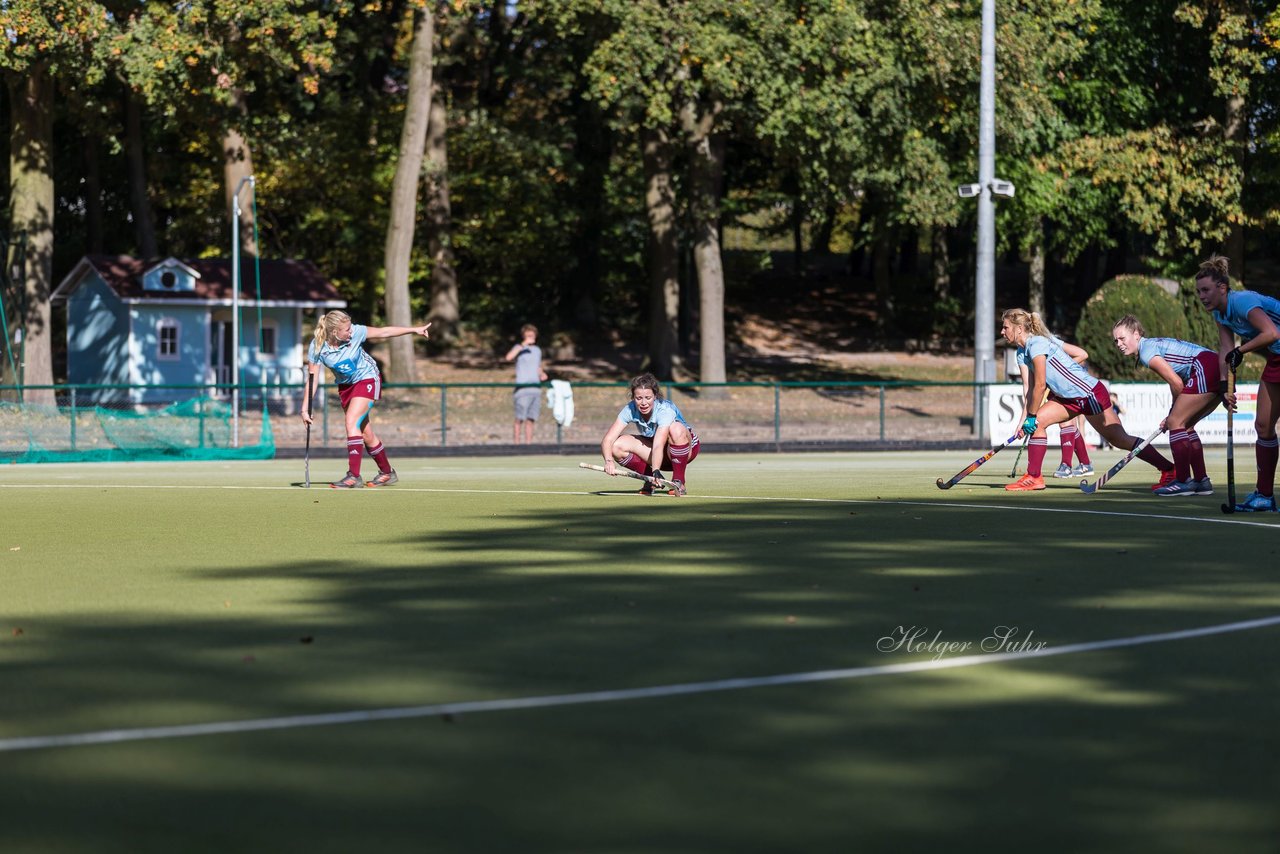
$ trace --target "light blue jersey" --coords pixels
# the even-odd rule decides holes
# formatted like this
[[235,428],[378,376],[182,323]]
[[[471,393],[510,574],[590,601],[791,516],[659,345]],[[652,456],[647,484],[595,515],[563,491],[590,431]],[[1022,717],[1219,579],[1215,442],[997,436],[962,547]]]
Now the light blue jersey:
[[1200,354],[1213,352],[1194,343],[1172,338],[1143,338],[1139,344],[1138,357],[1143,364],[1149,367],[1153,358],[1158,356],[1164,359],[1178,376],[1185,382],[1189,382],[1195,372],[1199,370],[1198,358]]
[[1069,400],[1090,397],[1099,381],[1065,353],[1058,339],[1035,335],[1028,337],[1025,346],[1017,350],[1017,362],[1030,368],[1035,357],[1042,355],[1046,357],[1046,383],[1050,391],[1060,398]]
[[681,423],[692,433],[692,429],[684,418],[676,405],[667,399],[656,400],[649,419],[645,421],[633,400],[621,410],[617,419],[625,424],[636,424],[639,431],[639,435],[646,438],[652,438],[659,427],[669,426],[675,422]]
[[367,339],[367,326],[351,324],[351,340],[337,346],[332,346],[327,343],[317,352],[316,344],[313,338],[308,353],[308,361],[312,364],[322,364],[332,370],[338,383],[344,385],[379,377],[379,372],[376,362],[361,346]]
[[[1212,314],[1215,321],[1240,336],[1246,342],[1257,335],[1258,331],[1249,320],[1247,316],[1253,309],[1260,308],[1269,316],[1273,324],[1280,328],[1280,300],[1251,291],[1227,291],[1226,312],[1214,310]],[[1268,347],[1269,352],[1280,354],[1280,339]]]

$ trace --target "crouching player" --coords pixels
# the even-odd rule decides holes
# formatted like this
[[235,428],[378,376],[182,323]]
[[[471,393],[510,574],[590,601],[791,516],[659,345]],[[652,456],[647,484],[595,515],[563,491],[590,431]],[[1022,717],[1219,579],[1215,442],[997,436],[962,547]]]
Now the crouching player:
[[[1046,430],[1050,425],[1063,423],[1081,414],[1107,442],[1118,448],[1130,451],[1142,441],[1126,433],[1117,416],[1106,387],[1066,354],[1061,346],[1051,338],[1038,317],[1023,309],[1010,309],[1002,315],[1001,335],[1018,349],[1018,362],[1030,365],[1031,392],[1027,399],[1027,414],[1018,435],[1029,434],[1027,474],[1004,489],[1011,491],[1043,490],[1045,486],[1041,471],[1047,448]],[[1173,464],[1149,444],[1137,456],[1163,472],[1158,487],[1172,483],[1175,477]]]
[[1195,430],[1196,423],[1215,410],[1221,401],[1218,357],[1215,352],[1190,342],[1169,338],[1147,338],[1139,319],[1127,314],[1113,325],[1113,336],[1116,346],[1123,354],[1136,357],[1169,384],[1173,399],[1170,411],[1160,426],[1168,431],[1175,469],[1175,482],[1154,489],[1157,496],[1211,495],[1213,491],[1206,469],[1202,442]]
[[[634,378],[629,385],[630,401],[622,410],[603,438],[601,445],[605,471],[611,476],[617,473],[616,465],[620,464],[637,473],[662,477],[661,470],[669,468],[672,472],[669,494],[675,496],[686,495],[686,468],[699,454],[699,440],[676,406],[662,397],[659,382],[653,374],[647,373]],[[654,486],[647,482],[639,491],[647,496],[653,494]],[[624,433],[629,424],[636,424],[639,434]]]

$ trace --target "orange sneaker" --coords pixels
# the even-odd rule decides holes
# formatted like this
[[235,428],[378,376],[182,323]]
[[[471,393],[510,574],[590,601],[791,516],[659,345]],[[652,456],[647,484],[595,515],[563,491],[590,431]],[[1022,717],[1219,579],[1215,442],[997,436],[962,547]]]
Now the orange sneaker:
[[1042,490],[1046,488],[1044,481],[1042,476],[1034,476],[1026,474],[1013,483],[1007,485],[1003,488],[1007,491],[1031,491]]
[[1174,483],[1176,479],[1176,473],[1174,469],[1170,469],[1161,473],[1159,482],[1151,486],[1151,490],[1155,491],[1156,490]]

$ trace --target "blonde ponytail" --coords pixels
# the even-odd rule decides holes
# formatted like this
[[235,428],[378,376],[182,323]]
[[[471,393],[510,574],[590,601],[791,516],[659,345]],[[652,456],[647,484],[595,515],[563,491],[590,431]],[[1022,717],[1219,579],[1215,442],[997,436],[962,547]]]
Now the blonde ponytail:
[[347,313],[339,310],[332,310],[318,318],[314,334],[314,341],[317,351],[329,343],[335,330],[344,323],[349,323],[352,319]]

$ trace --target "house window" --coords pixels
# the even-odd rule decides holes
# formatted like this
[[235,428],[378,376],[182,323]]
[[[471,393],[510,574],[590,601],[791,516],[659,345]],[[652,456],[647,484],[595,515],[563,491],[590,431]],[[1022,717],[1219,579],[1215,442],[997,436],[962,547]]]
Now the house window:
[[180,327],[176,321],[170,320],[160,320],[157,331],[158,343],[157,359],[170,361],[179,359]]
[[274,322],[265,322],[261,330],[261,355],[274,358],[277,354],[277,346],[278,328]]

